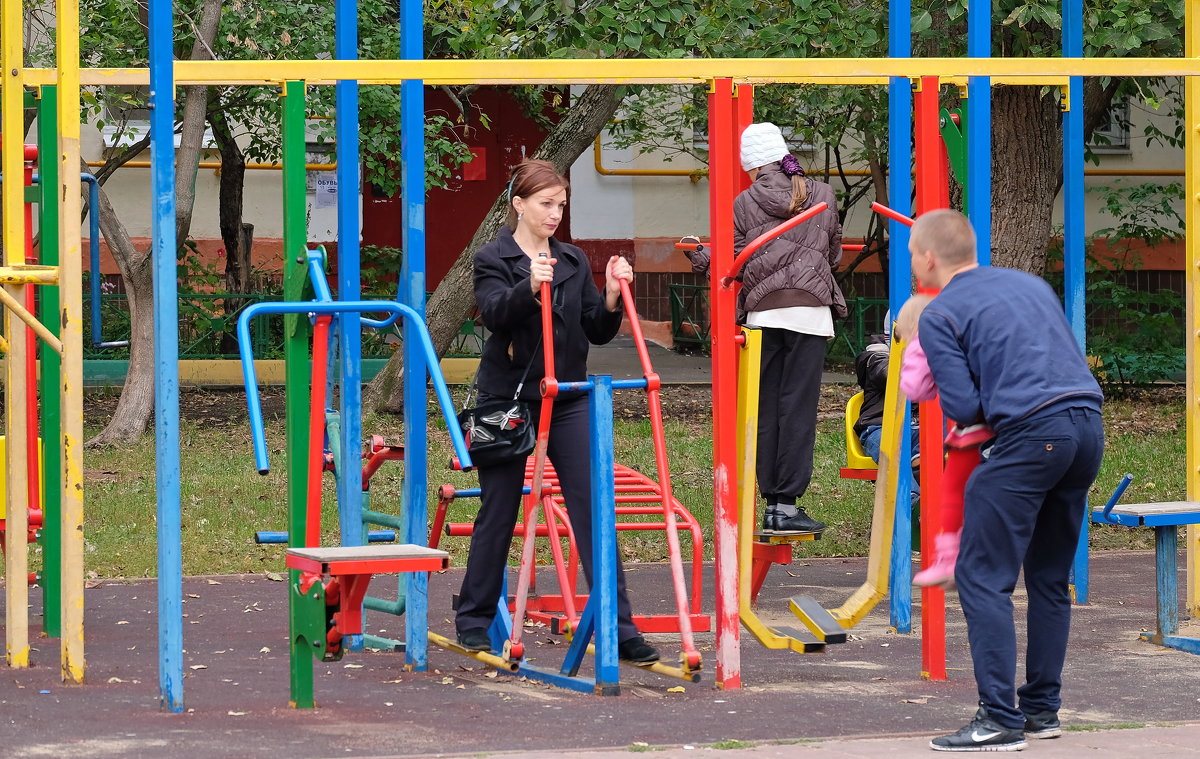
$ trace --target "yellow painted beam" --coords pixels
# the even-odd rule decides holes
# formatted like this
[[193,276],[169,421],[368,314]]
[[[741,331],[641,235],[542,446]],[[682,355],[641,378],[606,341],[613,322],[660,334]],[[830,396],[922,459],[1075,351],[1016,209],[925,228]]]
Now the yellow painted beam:
[[[221,84],[274,85],[290,79],[302,79],[313,85],[353,79],[368,85],[419,79],[433,85],[466,84],[519,84],[528,83],[701,84],[718,77],[730,77],[737,83],[756,84],[779,83],[880,84],[889,77],[917,78],[934,72],[945,80],[957,81],[968,76],[989,76],[1010,84],[1060,84],[1069,76],[1200,76],[1200,61],[1191,58],[854,58],[748,59],[646,59],[570,60],[548,59],[495,60],[362,60],[176,61],[175,85]],[[83,85],[148,85],[148,69],[90,69],[81,72]],[[53,70],[30,68],[23,71],[30,84],[52,83]]]
[[53,285],[58,283],[58,268],[53,266],[27,265],[23,263],[9,266],[0,266],[0,284],[26,284]]
[[[1198,364],[1197,343],[1200,339],[1200,310],[1196,305],[1197,289],[1200,285],[1200,79],[1190,78],[1185,83],[1185,164],[1186,179],[1185,240],[1187,258],[1186,275],[1186,434],[1186,485],[1188,500],[1200,500],[1200,383],[1200,368]],[[1200,526],[1188,525],[1185,534],[1186,556],[1186,613],[1194,617],[1200,614]],[[1187,0],[1185,15],[1185,54],[1200,64],[1200,0]]]
[[6,289],[0,289],[0,303],[31,328],[39,338],[46,342],[61,356],[63,351],[61,342],[51,333],[49,329],[38,320],[35,315],[28,311],[18,298],[14,298]]
[[58,108],[61,207],[59,215],[61,324],[60,335],[63,345],[62,378],[60,389],[62,442],[61,519],[62,550],[61,595],[61,676],[64,681],[78,683],[84,680],[86,666],[84,650],[84,581],[83,400],[83,350],[80,164],[79,0],[59,0],[56,4]]
[[0,168],[6,181],[0,187],[0,206],[2,210],[4,255],[5,262],[11,264],[25,264],[24,227],[23,152],[24,148],[23,57],[23,39],[22,7],[20,2],[3,2],[0,14],[0,63],[3,67],[2,85],[0,132],[3,136],[3,147]]

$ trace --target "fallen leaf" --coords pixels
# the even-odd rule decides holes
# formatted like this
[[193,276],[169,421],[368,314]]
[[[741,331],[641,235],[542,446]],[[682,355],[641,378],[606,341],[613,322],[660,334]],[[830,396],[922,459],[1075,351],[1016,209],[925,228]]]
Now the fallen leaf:
[[929,700],[928,696],[923,698],[905,699],[901,699],[899,703],[923,704],[927,704]]
[[229,716],[243,716],[247,714],[247,712],[241,711],[228,711],[227,714]]
[[453,684],[455,680],[451,677],[446,676],[448,677],[443,677],[441,681],[441,684]]
[[283,574],[276,572],[266,572],[266,578],[271,581],[279,582],[283,582],[285,578]]
[[682,693],[687,691],[683,686],[677,686],[667,689],[667,693]]
[[201,597],[197,594],[188,593],[190,594],[186,594],[188,598],[198,599]]
[[127,682],[119,677],[111,677],[106,681],[111,684],[116,683],[122,683]]
[[400,679],[394,679],[396,680],[382,681],[386,684],[391,684],[404,682]]
[[495,678],[498,676],[498,672],[494,670],[489,670],[484,676],[488,678]]
[[191,665],[189,668],[192,670],[198,670],[207,669],[208,665],[198,664],[196,665]]
[[346,664],[345,663],[344,668],[363,668],[364,666],[365,665],[357,664]]
[[456,686],[456,689],[466,689],[466,687],[464,684],[460,684]]
[[210,585],[221,585],[222,583],[218,581],[210,579],[206,582]]
[[125,625],[129,624],[129,622],[124,620],[122,620],[115,623],[118,625]]
[[268,647],[263,646],[260,650],[259,653],[268,653],[272,650]]
[[384,705],[388,707],[390,707],[394,705],[394,703],[392,702],[384,702]]

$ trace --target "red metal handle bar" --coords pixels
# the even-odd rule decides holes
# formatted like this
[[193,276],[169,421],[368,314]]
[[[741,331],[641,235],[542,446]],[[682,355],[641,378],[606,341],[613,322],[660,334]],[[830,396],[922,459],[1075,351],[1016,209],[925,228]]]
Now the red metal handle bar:
[[320,546],[322,495],[322,479],[324,468],[324,435],[326,379],[328,348],[328,334],[332,316],[324,315],[316,319],[313,331],[313,353],[311,373],[311,391],[309,429],[309,459],[306,507],[305,534],[302,540],[293,543],[307,547]]
[[870,209],[885,217],[900,222],[910,227],[915,223],[913,219],[889,207],[877,202],[873,202]]
[[728,272],[721,282],[727,288],[749,257],[765,244],[794,227],[810,219],[828,208],[826,202],[819,202],[806,210],[761,235],[755,239],[737,256]]

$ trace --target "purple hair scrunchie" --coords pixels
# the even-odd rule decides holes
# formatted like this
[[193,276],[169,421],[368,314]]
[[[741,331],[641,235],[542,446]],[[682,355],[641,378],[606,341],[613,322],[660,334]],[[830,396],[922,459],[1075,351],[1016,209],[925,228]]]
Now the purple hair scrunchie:
[[782,173],[790,177],[798,175],[802,177],[805,176],[805,171],[796,158],[790,154],[786,154],[780,161]]

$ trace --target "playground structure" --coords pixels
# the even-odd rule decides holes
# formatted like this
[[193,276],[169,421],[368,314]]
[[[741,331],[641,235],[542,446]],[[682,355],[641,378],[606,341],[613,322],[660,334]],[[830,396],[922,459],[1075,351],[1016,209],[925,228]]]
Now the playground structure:
[[[61,565],[61,668],[65,681],[84,679],[83,618],[82,330],[79,146],[80,84],[151,85],[151,102],[159,566],[160,690],[163,705],[172,711],[183,710],[176,288],[174,222],[173,87],[190,84],[284,84],[286,121],[303,128],[304,84],[337,83],[339,183],[354,187],[358,161],[357,97],[359,84],[401,82],[406,251],[397,302],[404,310],[406,376],[437,376],[421,351],[424,281],[422,86],[466,82],[486,84],[581,83],[710,84],[712,278],[711,282],[714,421],[717,683],[727,689],[741,687],[736,509],[739,481],[736,366],[741,347],[735,333],[732,292],[719,279],[733,265],[731,210],[739,176],[733,151],[739,128],[752,120],[750,89],[753,83],[788,82],[883,84],[889,85],[891,166],[909,166],[913,83],[919,84],[915,114],[918,145],[937,131],[936,87],[951,77],[967,77],[968,94],[989,92],[993,79],[1066,85],[1065,150],[1067,313],[1082,343],[1082,77],[1127,75],[1187,77],[1187,334],[1200,332],[1194,297],[1200,270],[1200,237],[1196,230],[1200,191],[1200,0],[1186,2],[1186,58],[1103,60],[1082,58],[1082,2],[1064,2],[1064,59],[990,59],[989,13],[969,11],[968,59],[910,59],[910,7],[899,0],[890,3],[891,59],[428,61],[421,58],[421,4],[402,4],[402,61],[355,61],[355,0],[338,0],[335,59],[316,61],[172,61],[172,6],[163,0],[149,3],[150,69],[92,71],[79,68],[78,3],[65,0],[56,5],[57,68],[33,69],[22,65],[22,3],[5,3],[0,25],[3,36],[3,175],[11,179],[25,173],[21,118],[25,86],[39,90],[39,155],[57,157],[39,162],[42,203],[40,265],[28,265],[24,256],[29,223],[23,208],[23,182],[7,181],[2,188],[5,260],[0,272],[6,291],[6,532],[6,578],[27,575],[26,532],[31,489],[29,413],[33,387],[26,373],[32,344],[16,337],[24,324],[41,323],[43,402],[60,401],[60,429],[45,428],[46,530],[60,526]],[[343,544],[362,544],[361,481],[344,473],[357,470],[362,438],[358,346],[363,312],[393,311],[375,302],[356,309],[358,291],[358,198],[339,194],[338,305],[308,304],[302,313],[337,314],[341,398],[338,496]],[[425,385],[405,383],[405,545],[426,541]],[[982,254],[990,248],[989,97],[968,97],[967,140],[968,194]],[[285,206],[302,210],[287,216],[285,300],[303,302],[309,263],[304,231],[302,139],[285,143]],[[289,334],[288,449],[309,451],[311,395],[308,391],[307,319],[294,313],[285,318]],[[406,658],[414,669],[426,668],[425,580],[421,570],[407,573]],[[8,664],[17,668],[29,665],[27,585],[8,581],[5,628]],[[1189,504],[1200,498],[1197,365],[1189,338],[1186,465]],[[308,525],[296,522],[308,503],[306,456],[288,456],[290,541],[301,550]],[[939,153],[929,150],[916,154],[917,212],[939,207]],[[907,546],[892,544],[906,559],[892,562],[893,624],[902,632],[910,628]],[[1200,530],[1188,525],[1188,608],[1200,608]],[[303,569],[335,572],[331,556],[293,553],[293,585]],[[907,296],[907,260],[896,255],[891,278],[893,313]],[[16,305],[28,284],[40,288],[40,320]],[[894,197],[910,197],[907,171],[891,174]],[[902,223],[889,229],[895,250],[908,243]],[[926,589],[924,615],[939,607],[939,590]],[[1076,572],[1076,599],[1086,601],[1086,574]],[[906,509],[896,509],[895,532],[906,534]],[[921,526],[933,535],[937,518],[924,513]],[[903,489],[903,470],[888,475]],[[926,673],[939,678],[935,663],[926,661]],[[48,595],[46,633],[53,633]],[[926,618],[923,630],[937,627],[936,618]],[[60,495],[55,515],[50,489]]]

